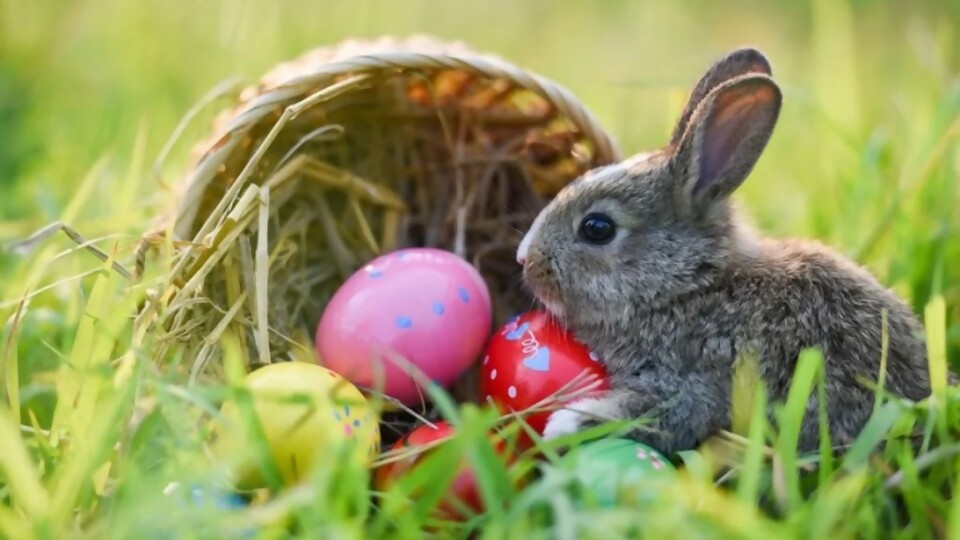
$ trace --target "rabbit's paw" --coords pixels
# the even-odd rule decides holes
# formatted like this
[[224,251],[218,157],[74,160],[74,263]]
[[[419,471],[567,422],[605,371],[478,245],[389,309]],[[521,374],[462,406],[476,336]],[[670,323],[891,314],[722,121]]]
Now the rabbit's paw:
[[596,425],[611,416],[612,403],[608,399],[598,398],[585,398],[570,403],[563,409],[553,412],[549,417],[543,432],[543,440],[550,440],[577,432]]

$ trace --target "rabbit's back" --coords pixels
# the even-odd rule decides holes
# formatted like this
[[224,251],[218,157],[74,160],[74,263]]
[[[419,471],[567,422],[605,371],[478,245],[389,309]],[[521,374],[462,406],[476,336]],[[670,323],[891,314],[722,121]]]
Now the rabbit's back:
[[[868,419],[873,407],[882,363],[885,359],[884,389],[892,394],[917,401],[929,395],[930,385],[925,344],[922,337],[922,328],[909,307],[865,270],[817,243],[798,241],[767,241],[753,271],[769,282],[763,289],[754,289],[754,305],[763,318],[758,339],[763,343],[765,376],[776,398],[785,399],[800,349],[816,346],[823,353],[827,387],[828,413],[834,442],[845,443],[855,437]],[[800,444],[809,449],[818,442],[817,399],[810,398]]]
[[[863,380],[876,381],[879,375],[882,357],[886,356],[887,369],[884,385],[887,390],[910,399],[920,399],[929,394],[929,377],[921,326],[909,307],[865,270],[818,243],[802,241],[768,241],[764,244],[754,265],[746,267],[745,277],[755,274],[768,283],[761,289],[753,289],[757,311],[764,314],[763,341],[776,343],[791,342],[790,336],[795,334],[794,347],[817,347],[823,352],[828,383],[851,387],[863,387]],[[780,375],[782,381],[789,379],[793,366],[789,365],[790,373]],[[884,351],[884,332],[888,339]]]
[[[815,243],[767,241],[751,253],[716,273],[710,285],[645,311],[641,309],[618,337],[585,336],[588,342],[610,344],[600,350],[614,376],[626,381],[648,373],[650,378],[701,376],[715,381],[705,399],[728,405],[734,362],[743,355],[755,355],[770,397],[778,401],[786,398],[800,351],[817,347],[824,355],[830,423],[835,440],[855,436],[870,414],[883,351],[884,311],[887,336],[885,390],[908,399],[923,399],[930,391],[926,354],[920,327],[910,309],[861,268]],[[800,446],[812,448],[817,442],[817,401],[812,397]]]

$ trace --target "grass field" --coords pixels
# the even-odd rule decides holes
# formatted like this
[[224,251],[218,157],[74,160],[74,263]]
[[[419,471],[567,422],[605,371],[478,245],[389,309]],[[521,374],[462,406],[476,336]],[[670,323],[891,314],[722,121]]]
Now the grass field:
[[[861,262],[912,303],[925,322],[933,371],[960,364],[960,145],[960,4],[950,0],[664,1],[410,1],[202,0],[194,2],[100,0],[0,0],[0,240],[11,243],[54,221],[62,221],[129,266],[138,236],[171,198],[170,186],[184,172],[192,144],[207,134],[213,111],[202,112],[161,162],[163,146],[186,111],[212,88],[235,76],[247,83],[275,64],[312,47],[351,37],[425,32],[494,52],[569,87],[593,111],[628,154],[663,143],[690,87],[713,58],[736,45],[753,44],[768,53],[785,93],[785,108],[768,150],[739,195],[759,226],[771,234],[821,238]],[[511,485],[510,476],[535,464],[526,459],[507,472],[493,457],[485,434],[497,418],[470,406],[453,412],[460,434],[416,480],[426,488],[407,505],[400,492],[383,502],[368,489],[368,470],[347,466],[322,468],[309,483],[249,510],[234,512],[198,505],[176,508],[162,490],[172,480],[214,483],[217,471],[203,454],[197,420],[215,410],[223,388],[187,388],[181,371],[152,365],[148,337],[136,348],[130,314],[141,294],[63,235],[54,235],[25,252],[0,252],[0,377],[0,538],[227,538],[257,529],[266,537],[283,537],[286,525],[308,538],[418,538],[459,454],[477,469],[490,511],[458,526],[432,523],[438,534],[462,537],[474,530],[489,538],[761,538],[960,537],[960,501],[952,499],[960,483],[960,394],[943,388],[928,402],[913,404],[887,400],[847,454],[796,456],[791,428],[803,414],[804,391],[818,391],[817,356],[800,363],[795,396],[780,411],[783,430],[775,434],[758,418],[744,419],[742,464],[718,480],[701,452],[681,455],[685,474],[648,497],[601,509],[578,498],[576,472],[554,468],[523,491]],[[924,428],[923,440],[895,438],[914,425]]]

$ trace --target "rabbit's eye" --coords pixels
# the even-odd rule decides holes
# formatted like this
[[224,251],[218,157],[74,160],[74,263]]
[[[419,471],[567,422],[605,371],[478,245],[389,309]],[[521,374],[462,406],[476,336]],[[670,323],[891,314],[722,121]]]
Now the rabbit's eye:
[[609,243],[614,238],[616,231],[616,227],[614,222],[609,216],[599,213],[593,213],[586,216],[581,223],[579,229],[579,233],[580,237],[591,244],[602,245]]

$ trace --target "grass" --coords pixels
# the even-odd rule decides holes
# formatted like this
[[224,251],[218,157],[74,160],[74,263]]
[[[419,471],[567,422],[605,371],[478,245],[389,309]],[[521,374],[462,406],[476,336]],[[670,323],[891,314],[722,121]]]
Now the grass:
[[[150,223],[186,165],[191,144],[205,135],[213,113],[208,107],[184,128],[178,143],[165,146],[186,111],[217,85],[235,75],[248,79],[309,47],[351,36],[425,31],[491,50],[570,87],[601,119],[628,152],[662,143],[690,85],[712,57],[735,45],[751,42],[766,50],[785,89],[786,106],[771,146],[740,195],[760,226],[771,234],[819,237],[856,259],[910,301],[925,323],[933,375],[942,382],[945,366],[960,364],[960,223],[957,215],[960,119],[960,7],[943,1],[813,0],[806,2],[546,2],[342,2],[201,1],[179,10],[159,1],[81,0],[71,3],[0,1],[0,237],[13,242],[58,219],[75,229],[110,258],[102,262],[58,233],[27,250],[0,254],[0,373],[0,538],[238,538],[252,529],[272,538],[298,531],[303,538],[421,537],[425,524],[443,536],[583,538],[638,537],[809,538],[960,537],[960,502],[952,496],[960,481],[960,394],[941,386],[922,404],[884,399],[860,437],[840,456],[825,447],[811,456],[792,451],[807,394],[822,391],[818,354],[804,354],[792,393],[779,412],[782,429],[775,433],[759,412],[764,395],[750,392],[749,376],[738,386],[736,432],[714,448],[675,456],[685,473],[650,496],[599,509],[579,494],[577,476],[550,456],[544,464],[525,458],[505,470],[486,436],[497,417],[473,406],[447,407],[459,434],[390,494],[371,493],[368,470],[353,466],[321,467],[307,484],[240,512],[164,495],[169,482],[218,486],[223,469],[203,453],[204,426],[229,386],[185,386],[190,360],[172,350],[162,367],[149,361],[155,337],[137,332],[128,314],[145,293],[111,270],[113,261],[129,267],[136,238]],[[462,458],[477,470],[489,511],[459,525],[432,522],[430,511]],[[540,478],[520,490],[511,480],[531,469],[542,470]],[[738,464],[730,470],[714,470],[713,455]],[[903,438],[915,426],[923,436]]]

